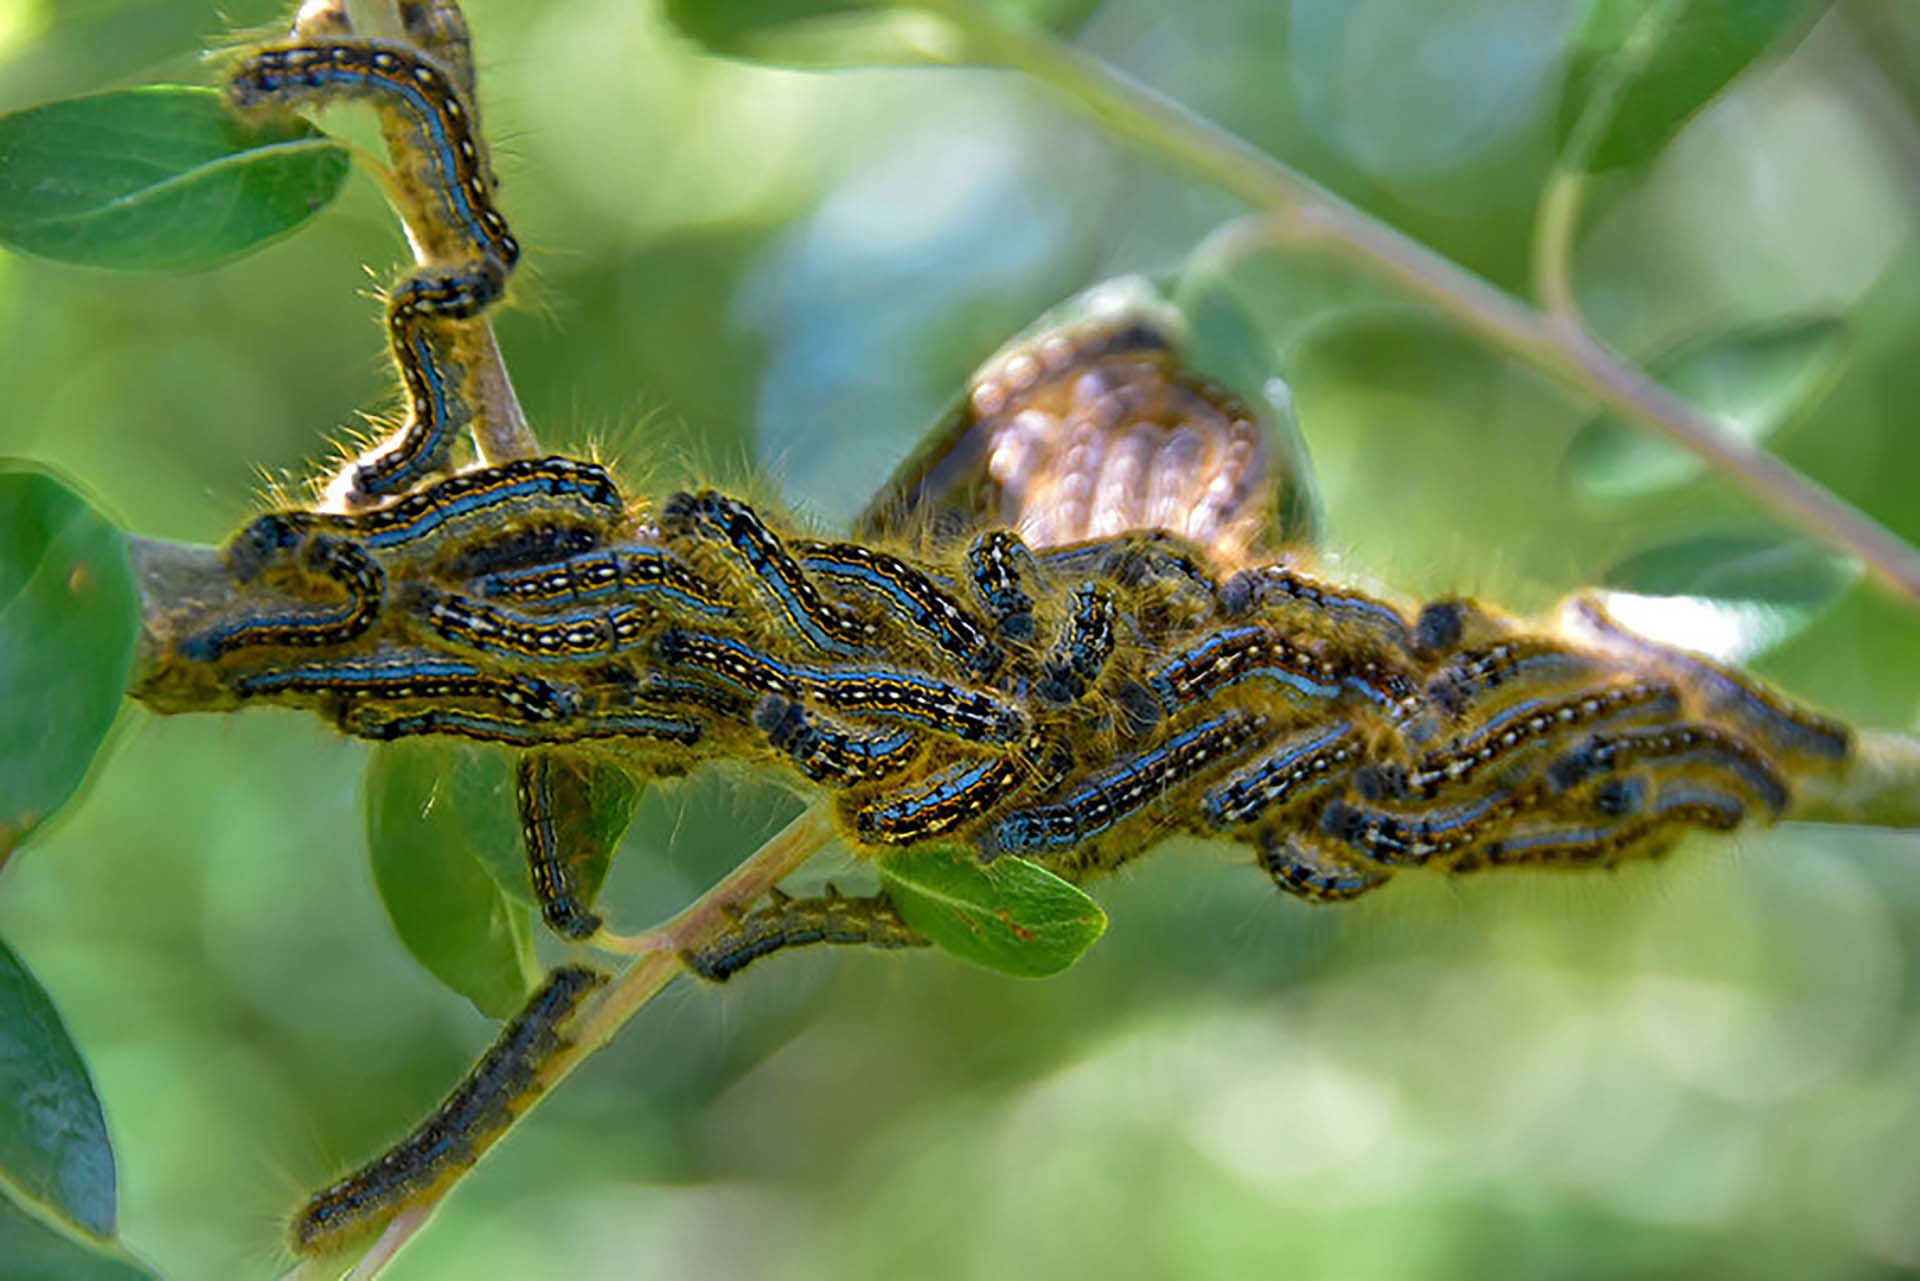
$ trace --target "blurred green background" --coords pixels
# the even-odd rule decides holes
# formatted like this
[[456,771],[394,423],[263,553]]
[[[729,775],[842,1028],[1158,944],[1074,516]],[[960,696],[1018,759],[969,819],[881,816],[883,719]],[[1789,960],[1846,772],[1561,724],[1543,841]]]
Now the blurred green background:
[[[1285,900],[1235,850],[1172,846],[1097,889],[1114,925],[1081,966],[1041,984],[1002,979],[939,956],[792,955],[719,990],[673,989],[496,1152],[388,1274],[394,1277],[1324,1277],[1877,1276],[1920,1270],[1920,843],[1913,835],[1795,827],[1706,843],[1615,875],[1414,882],[1335,911]],[[785,72],[703,60],[637,0],[472,0],[485,112],[529,264],[498,329],[532,421],[553,447],[600,447],[644,483],[770,474],[825,524],[846,519],[985,353],[1055,300],[1113,273],[1171,269],[1236,206],[1103,138],[1012,76],[975,71]],[[161,719],[133,710],[87,794],[0,878],[0,930],[50,989],[93,1068],[121,1161],[125,1240],[175,1279],[273,1273],[281,1218],[303,1192],[394,1139],[459,1077],[491,1028],[414,965],[387,928],[363,854],[358,783],[367,751],[292,713]],[[1580,243],[1580,292],[1609,340],[1645,355],[1710,325],[1818,312],[1848,319],[1847,359],[1831,391],[1776,442],[1784,454],[1910,538],[1920,538],[1920,19],[1908,0],[1840,0],[1790,53],[1744,77],[1647,170],[1607,182]],[[301,477],[331,432],[390,393],[368,276],[384,281],[405,250],[370,183],[357,178],[342,203],[290,241],[209,275],[142,279],[0,256],[0,451],[61,466],[139,533],[212,542],[256,509],[262,475]],[[1266,253],[1236,263],[1233,284],[1285,359],[1343,570],[1417,594],[1468,590],[1533,610],[1660,539],[1764,522],[1713,480],[1630,504],[1583,496],[1564,463],[1585,406],[1311,255]],[[1095,50],[1508,287],[1523,290],[1533,201],[1547,172],[1572,0],[1108,0],[1082,37]],[[278,16],[254,0],[0,0],[0,110],[106,87],[207,78],[196,51],[225,30]],[[613,919],[634,928],[680,907],[798,807],[763,778],[713,773],[649,795],[607,891]],[[1920,615],[1859,586],[1760,666],[1796,692],[1868,725],[1912,727],[1920,700]]]

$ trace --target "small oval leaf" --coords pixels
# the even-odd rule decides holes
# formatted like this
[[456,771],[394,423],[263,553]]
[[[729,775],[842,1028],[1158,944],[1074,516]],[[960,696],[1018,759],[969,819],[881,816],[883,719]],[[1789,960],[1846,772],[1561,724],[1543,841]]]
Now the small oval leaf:
[[[1734,433],[1753,443],[1767,438],[1826,391],[1847,349],[1847,329],[1841,319],[1825,315],[1774,320],[1705,335],[1683,343],[1648,365],[1652,376]],[[1584,496],[1605,501],[1638,498],[1690,482],[1706,470],[1704,461],[1612,414],[1603,414],[1588,422],[1574,438],[1567,459],[1572,484]]]
[[1602,584],[1630,597],[1610,596],[1609,610],[1636,629],[1727,660],[1745,662],[1800,633],[1861,576],[1859,564],[1795,535],[1771,529],[1719,531],[1668,542],[1637,552],[1602,574]]
[[1018,977],[1045,977],[1065,969],[1091,947],[1105,929],[1108,919],[1098,904],[1074,886],[1036,864],[1017,858],[1003,858],[984,866],[964,850],[933,848],[890,855],[879,867],[890,898],[910,926],[943,950],[984,967]]
[[76,791],[113,723],[127,685],[141,626],[138,593],[123,535],[80,496],[53,477],[37,470],[0,470],[0,861]]
[[77,1243],[0,1197],[0,1260],[4,1260],[4,1275],[11,1281],[152,1281],[154,1274],[119,1253],[106,1248],[96,1249]]
[[[23,963],[0,943],[0,1193],[24,1207],[30,1205],[37,1219],[57,1224],[79,1237],[103,1242],[113,1239],[116,1222],[116,1170],[102,1111],[83,1062],[49,997]],[[0,1248],[0,1259],[14,1257]]]
[[509,775],[503,808],[471,812],[462,797],[490,795],[487,758],[504,771],[505,759],[497,753],[476,753],[482,761],[459,760],[473,749],[430,742],[398,742],[374,750],[365,783],[367,837],[377,886],[400,939],[425,968],[492,1018],[506,1018],[520,1007],[536,975],[525,905],[512,900],[477,855],[474,834],[506,829],[504,842],[490,837],[484,845],[517,848]]
[[243,123],[229,114],[216,90],[161,85],[64,100],[0,116],[0,244],[34,255],[82,265],[120,269],[186,271],[210,266],[288,234],[333,199],[344,183],[350,165],[348,149],[299,121]]
[[1762,54],[1803,30],[1825,6],[1823,0],[1591,0],[1573,43],[1559,115],[1562,164],[1569,169],[1596,172],[1644,163],[1658,153],[1681,127]]

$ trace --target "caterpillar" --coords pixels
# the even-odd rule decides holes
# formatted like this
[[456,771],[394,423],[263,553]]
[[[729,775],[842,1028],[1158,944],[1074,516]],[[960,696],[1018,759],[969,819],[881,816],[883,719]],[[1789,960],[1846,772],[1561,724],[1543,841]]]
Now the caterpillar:
[[562,457],[515,460],[460,473],[413,492],[385,507],[350,515],[302,511],[270,512],[251,521],[224,549],[228,563],[243,584],[288,561],[312,536],[330,535],[351,539],[384,558],[383,564],[417,568],[430,566],[443,555],[457,562],[474,558],[478,549],[506,543],[522,546],[529,555],[564,538],[599,543],[625,519],[625,503],[609,475],[599,466]]
[[243,115],[348,97],[368,97],[381,110],[401,181],[416,197],[409,201],[410,227],[429,230],[428,256],[442,260],[487,257],[505,271],[517,262],[521,249],[491,202],[492,179],[471,123],[469,107],[448,75],[416,51],[397,45],[355,41],[266,47],[254,51],[228,76],[227,99]]
[[1046,738],[1037,737],[1027,745],[1028,760],[1016,753],[969,759],[937,771],[921,782],[852,807],[853,827],[861,839],[873,844],[906,845],[934,837],[986,816],[1029,783],[1035,770],[1029,760],[1040,759],[1050,747]]
[[1115,647],[1118,612],[1113,591],[1102,583],[1082,583],[1074,592],[1065,634],[1049,657],[1032,691],[1043,704],[1059,709],[1081,700],[1101,675]]
[[952,684],[901,668],[823,667],[784,662],[733,637],[669,629],[656,638],[654,654],[666,666],[690,668],[746,692],[817,702],[824,707],[906,721],[971,742],[1006,743],[1025,735],[1028,720],[1017,705],[995,694]]
[[1254,821],[1276,808],[1283,808],[1345,778],[1362,754],[1355,725],[1344,721],[1302,732],[1284,741],[1254,765],[1205,793],[1200,810],[1214,828],[1228,828]]
[[389,342],[407,400],[407,418],[400,428],[353,466],[351,495],[354,503],[409,490],[423,479],[446,470],[454,439],[472,420],[476,398],[462,386],[476,355],[463,347],[460,330],[444,322],[474,317],[499,298],[504,289],[505,273],[496,259],[483,257],[458,267],[426,269],[405,279],[391,292],[388,305]]
[[590,713],[561,722],[520,719],[479,711],[431,706],[408,712],[351,706],[340,723],[346,733],[375,741],[392,741],[406,737],[442,735],[507,745],[529,747],[616,739],[623,743],[659,743],[690,747],[701,740],[708,727],[691,716],[634,711]]
[[646,644],[656,629],[657,615],[645,605],[619,605],[558,615],[526,616],[424,585],[413,592],[413,611],[427,628],[444,639],[461,647],[539,662],[580,662],[607,657]]
[[372,1162],[317,1193],[295,1215],[290,1231],[292,1249],[301,1256],[319,1257],[333,1253],[358,1238],[372,1233],[412,1203],[422,1200],[476,1162],[543,1089],[539,1074],[555,1055],[569,1045],[564,1027],[586,997],[608,980],[604,973],[579,964],[556,968],[442,1104],[408,1136]]
[[531,568],[494,573],[478,584],[481,595],[532,606],[612,597],[644,601],[671,612],[684,612],[704,618],[724,619],[736,614],[735,606],[679,558],[665,548],[640,545],[623,545],[590,554],[549,561]]
[[1852,742],[1848,730],[1838,723],[1792,706],[1755,683],[1703,657],[1641,638],[1618,624],[1598,600],[1590,596],[1576,596],[1562,613],[1578,633],[1618,654],[1643,661],[1689,687],[1711,715],[1729,720],[1756,739],[1760,748],[1786,756],[1828,763],[1844,759]]
[[976,679],[991,680],[1006,658],[1004,653],[967,609],[928,575],[895,556],[856,544],[803,541],[794,546],[801,566],[812,575],[853,588],[884,605],[908,632],[923,636],[958,665],[964,674]]
[[445,659],[422,652],[264,668],[240,673],[231,681],[234,692],[243,699],[267,696],[321,696],[342,700],[345,707],[362,698],[386,702],[468,699],[497,704],[529,720],[550,721],[568,718],[578,710],[578,697],[572,690],[540,678],[493,674],[469,663]]
[[239,650],[266,647],[313,648],[346,644],[365,634],[379,619],[384,603],[386,581],[384,569],[352,541],[323,535],[307,543],[302,564],[348,594],[346,602],[331,609],[278,611],[240,617],[190,637],[180,645],[182,653],[193,661],[210,662]]
[[731,927],[702,947],[682,952],[682,961],[695,975],[715,983],[725,982],[755,961],[785,948],[822,944],[890,949],[927,947],[928,941],[909,928],[886,895],[848,897],[829,884],[823,897],[793,898],[775,887],[769,905],[738,916]]
[[1034,852],[1049,853],[1087,844],[1164,796],[1244,754],[1258,742],[1271,723],[1262,715],[1229,710],[1169,735],[1163,742],[1088,777],[1058,801],[1012,812],[991,825],[981,843],[983,857]]
[[813,781],[842,786],[881,778],[907,767],[922,750],[921,738],[903,728],[877,733],[865,733],[837,725],[774,693],[762,698],[754,711],[754,722],[775,749],[787,755]]
[[794,634],[821,653],[838,656],[856,656],[871,651],[874,639],[872,626],[856,612],[825,599],[780,540],[748,505],[712,491],[675,494],[661,511],[661,527],[669,536],[696,537],[724,546],[747,577],[756,583]]
[[970,583],[978,600],[993,620],[1001,636],[1016,642],[1029,641],[1035,633],[1034,602],[1030,589],[1038,573],[1038,566],[1031,552],[1018,535],[1008,531],[991,531],[978,537],[966,552],[966,566]]
[[617,835],[596,831],[592,765],[553,752],[535,751],[522,756],[516,771],[516,800],[531,886],[543,919],[554,932],[568,938],[585,939],[598,931],[603,921],[590,907],[599,886],[590,869],[603,869]]

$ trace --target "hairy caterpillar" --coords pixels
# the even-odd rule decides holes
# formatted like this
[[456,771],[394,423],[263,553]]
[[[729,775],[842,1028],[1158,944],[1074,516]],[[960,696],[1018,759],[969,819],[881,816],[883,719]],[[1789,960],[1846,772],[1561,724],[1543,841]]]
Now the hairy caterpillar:
[[683,962],[694,974],[713,982],[725,982],[758,959],[790,947],[823,944],[891,949],[929,946],[904,921],[885,894],[860,897],[843,896],[830,884],[822,897],[794,898],[774,888],[769,905],[738,916],[732,927],[704,946],[682,953]]
[[564,1028],[584,999],[608,980],[604,973],[584,966],[570,965],[556,968],[443,1103],[407,1137],[372,1162],[319,1192],[296,1214],[291,1229],[291,1244],[298,1255],[323,1256],[378,1228],[412,1202],[423,1198],[473,1164],[541,1091],[540,1074],[546,1063],[569,1043]]

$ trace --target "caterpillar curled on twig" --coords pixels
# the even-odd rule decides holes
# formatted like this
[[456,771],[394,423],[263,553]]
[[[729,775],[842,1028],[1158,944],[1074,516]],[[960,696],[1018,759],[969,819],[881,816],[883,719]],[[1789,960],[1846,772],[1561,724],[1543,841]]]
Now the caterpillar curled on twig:
[[929,942],[911,929],[884,894],[846,897],[830,884],[822,896],[796,899],[775,887],[766,906],[737,915],[730,926],[708,944],[681,953],[688,970],[712,982],[723,983],[757,960],[787,948],[821,944],[892,949],[927,947]]

